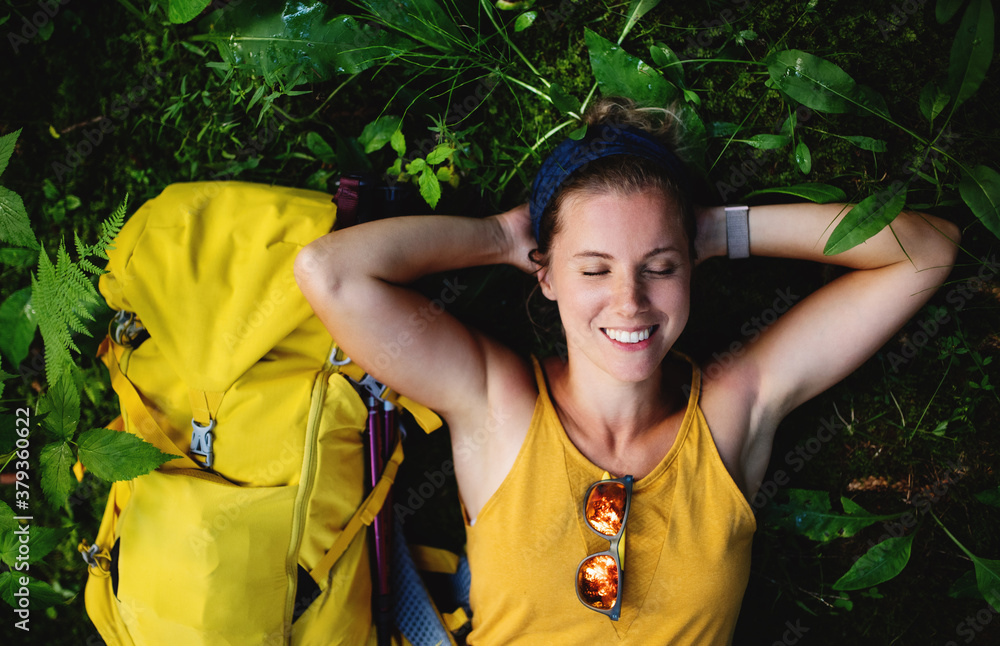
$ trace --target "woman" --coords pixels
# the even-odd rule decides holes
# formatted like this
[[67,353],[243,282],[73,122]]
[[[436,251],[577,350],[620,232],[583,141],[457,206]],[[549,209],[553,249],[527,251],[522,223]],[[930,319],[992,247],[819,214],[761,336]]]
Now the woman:
[[[450,427],[461,500],[466,514],[474,619],[469,644],[573,644],[621,641],[638,644],[725,644],[731,640],[748,574],[754,518],[748,503],[765,475],[775,429],[785,414],[854,371],[902,326],[949,275],[960,233],[953,224],[924,214],[906,213],[864,244],[830,258],[821,255],[828,235],[851,206],[802,204],[730,209],[691,207],[685,189],[689,184],[670,138],[677,130],[666,111],[644,111],[605,100],[590,112],[587,138],[563,143],[544,164],[534,184],[531,203],[483,220],[433,216],[378,221],[332,234],[311,243],[297,258],[296,275],[303,292],[346,353],[381,381],[438,411]],[[696,262],[728,253],[733,256],[759,255],[827,261],[854,269],[797,304],[727,364],[706,366],[704,373],[670,350],[688,321],[691,275]],[[443,312],[428,322],[426,298],[404,286],[427,273],[503,262],[536,274],[542,293],[557,304],[568,347],[568,359],[528,360]],[[389,342],[402,344],[407,350],[388,366],[375,360]],[[617,521],[608,529],[592,517],[603,509]]]

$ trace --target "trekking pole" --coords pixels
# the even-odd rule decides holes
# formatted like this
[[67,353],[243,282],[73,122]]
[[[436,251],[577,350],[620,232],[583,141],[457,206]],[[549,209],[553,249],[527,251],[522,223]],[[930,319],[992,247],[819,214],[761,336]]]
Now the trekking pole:
[[[376,514],[372,524],[373,532],[375,576],[376,583],[373,587],[374,616],[376,624],[378,646],[389,646],[391,642],[391,599],[388,593],[388,542],[389,538],[386,532],[384,512],[384,504],[382,509]],[[372,489],[376,486],[382,474],[385,462],[383,448],[384,431],[382,427],[383,410],[378,406],[379,398],[368,397],[368,448],[369,484]]]

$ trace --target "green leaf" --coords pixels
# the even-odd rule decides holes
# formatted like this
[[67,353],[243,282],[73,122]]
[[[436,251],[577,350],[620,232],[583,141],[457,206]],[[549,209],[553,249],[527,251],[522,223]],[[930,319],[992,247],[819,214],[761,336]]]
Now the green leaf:
[[0,500],[0,533],[4,533],[11,532],[18,528],[19,524],[14,518],[16,514],[14,512],[6,502]]
[[336,154],[332,147],[318,133],[310,131],[306,136],[306,146],[322,163],[331,164],[336,164]]
[[618,40],[619,45],[631,30],[639,19],[649,11],[657,6],[661,0],[631,0],[627,16],[626,23]]
[[4,172],[15,148],[16,142],[21,132],[21,128],[15,131],[0,137],[0,176]]
[[1000,487],[989,489],[976,493],[975,496],[978,501],[985,504],[996,507],[1000,507]]
[[919,105],[921,112],[926,119],[931,122],[936,118],[948,103],[951,97],[939,87],[935,81],[930,81],[924,87],[921,92],[919,99]]
[[34,337],[37,326],[34,310],[31,306],[31,290],[29,286],[17,291],[10,295],[0,306],[0,352],[9,359],[16,368],[28,354],[30,344]]
[[401,130],[395,130],[390,137],[390,147],[401,157],[405,156],[406,148],[405,139]]
[[657,42],[650,47],[650,53],[651,59],[662,71],[668,79],[679,86],[683,87],[684,83],[684,76],[683,67],[679,58],[673,50],[667,45],[661,42]]
[[990,560],[971,556],[974,563],[978,587],[984,598],[994,609],[1000,611],[1000,560]]
[[416,175],[421,172],[427,168],[427,164],[425,160],[421,158],[417,158],[407,164],[406,169],[407,174],[412,175]]
[[418,182],[420,194],[431,208],[435,208],[441,196],[441,189],[439,180],[433,170],[429,167],[425,167],[420,174]]
[[564,114],[580,114],[582,110],[581,102],[575,97],[566,92],[558,83],[552,83],[548,89],[550,98],[557,109]]
[[948,596],[954,598],[962,598],[983,599],[982,594],[979,589],[975,569],[966,572],[958,579],[953,584],[947,592]]
[[873,586],[889,580],[898,575],[905,567],[910,557],[914,533],[904,537],[889,538],[874,546],[865,554],[841,577],[832,585],[833,589],[845,591],[856,590]]
[[46,498],[53,508],[63,508],[70,494],[74,489],[75,477],[71,470],[77,461],[69,442],[63,441],[46,444],[40,451],[41,486]]
[[[46,583],[38,581],[20,572],[7,571],[0,574],[0,596],[7,603],[13,607],[19,607],[18,599],[26,596],[29,600],[29,609],[34,610],[42,610],[49,607],[67,602],[65,598]],[[26,588],[27,594],[16,595]],[[22,585],[23,580],[27,580],[27,586]]]
[[623,96],[633,99],[638,105],[661,107],[666,105],[679,96],[678,90],[657,71],[639,59],[627,53],[623,49],[588,28],[585,31],[585,39],[588,49],[591,66],[603,94]]
[[828,493],[820,491],[789,489],[789,503],[771,505],[776,524],[816,541],[827,542],[839,537],[847,537],[852,536],[862,529],[887,518],[896,518],[897,516],[876,516],[864,511],[860,506],[854,505],[846,516],[832,511]]
[[398,116],[385,115],[378,118],[374,121],[366,125],[358,139],[364,148],[365,153],[369,154],[382,148],[391,141],[394,132],[400,129],[402,118]]
[[454,147],[448,144],[443,143],[437,145],[426,157],[426,163],[432,165],[439,164],[451,158],[455,151]]
[[980,221],[996,236],[1000,239],[1000,174],[988,167],[981,165],[975,168],[961,180],[959,187],[961,197]]
[[71,379],[62,378],[54,380],[39,401],[38,411],[40,415],[45,415],[42,424],[43,428],[50,432],[56,439],[65,440],[71,440],[77,428],[80,418],[80,392]]
[[452,180],[453,176],[452,170],[447,166],[441,166],[436,170],[435,175],[439,181],[444,182],[449,182]]
[[816,203],[823,204],[834,202],[847,202],[847,196],[842,190],[836,187],[820,183],[805,183],[789,186],[760,189],[744,196],[747,198],[761,194],[776,193],[793,195]]
[[538,14],[536,11],[529,11],[519,15],[515,21],[515,32],[520,32],[528,28],[536,21]]
[[464,41],[461,31],[456,23],[441,7],[435,0],[361,0],[361,3],[369,9],[377,20],[389,28],[397,30],[409,37],[448,54],[455,49],[454,41]]
[[762,149],[775,149],[787,145],[791,142],[791,138],[785,135],[771,134],[759,134],[751,137],[747,140],[741,140],[745,143],[755,148]]
[[965,0],[938,0],[935,9],[935,14],[937,21],[941,24],[943,24],[951,19],[961,6]]
[[811,169],[812,163],[810,150],[805,142],[800,141],[795,149],[795,154],[796,162],[803,173],[808,174]]
[[9,247],[0,248],[0,263],[19,269],[27,268],[35,264],[38,254],[37,250]]
[[865,199],[848,212],[831,234],[824,249],[824,255],[835,255],[852,248],[878,233],[902,211],[906,203],[907,187],[901,182],[895,182],[892,186]]
[[5,242],[11,245],[35,249],[40,248],[30,225],[30,221],[22,200],[20,196],[5,187],[0,186],[0,242]]
[[176,24],[186,23],[197,17],[211,2],[211,0],[169,0],[167,12],[170,22]]
[[887,143],[883,140],[873,138],[864,136],[843,136],[842,138],[846,140],[856,147],[873,152],[886,152],[887,148]]
[[162,452],[156,447],[130,433],[101,428],[87,431],[80,435],[78,443],[80,460],[87,469],[97,477],[107,481],[129,480],[148,473],[164,463],[176,457]]
[[944,90],[954,98],[953,110],[974,94],[984,80],[993,55],[994,25],[994,17],[991,2],[987,0],[971,0],[964,15],[951,50],[948,78]]
[[770,77],[775,86],[796,101],[814,110],[833,113],[866,112],[887,115],[884,100],[872,89],[859,85],[840,67],[817,56],[798,50],[785,50],[771,54],[766,60]]
[[569,138],[575,141],[578,141],[582,139],[586,136],[588,126],[585,122],[583,124],[571,131],[568,135]]
[[4,533],[0,547],[0,560],[12,568],[18,561],[22,536],[28,536],[27,547],[25,554],[27,563],[34,563],[42,559],[52,551],[67,533],[64,529],[45,528],[32,523],[16,528],[22,530],[27,527],[25,534],[18,534],[13,531]]
[[246,0],[240,4],[212,14],[215,21],[211,33],[193,38],[212,42],[218,49],[223,60],[231,66],[262,76],[269,85],[300,81],[321,82],[340,74],[357,74],[377,64],[386,62],[416,47],[415,43],[392,32],[373,25],[360,23],[351,16],[339,16],[327,21],[327,6],[317,1],[276,4],[260,0]]

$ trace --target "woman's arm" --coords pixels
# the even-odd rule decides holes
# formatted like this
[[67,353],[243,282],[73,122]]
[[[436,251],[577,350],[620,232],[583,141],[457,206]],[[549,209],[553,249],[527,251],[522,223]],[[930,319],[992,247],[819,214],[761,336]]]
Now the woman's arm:
[[[517,210],[484,219],[442,216],[407,217],[381,220],[330,233],[304,248],[295,261],[295,275],[300,287],[317,314],[349,357],[382,382],[441,413],[446,418],[487,415],[488,392],[504,385],[487,383],[490,364],[515,361],[513,354],[457,321],[437,303],[403,286],[426,274],[479,265],[505,263],[527,267],[526,242],[511,221],[526,217]],[[441,299],[452,301],[462,286],[453,281],[451,291]]]
[[[737,446],[727,447],[738,452],[749,483],[764,472],[775,426],[791,410],[840,381],[867,360],[910,319],[946,279],[953,265],[960,235],[957,227],[948,221],[921,213],[903,212],[886,228],[861,245],[831,257],[821,253],[831,232],[852,206],[846,204],[751,206],[749,216],[751,255],[804,259],[841,265],[854,269],[808,296],[783,315],[728,365],[716,368],[718,391],[728,391],[731,397],[714,412],[717,424]],[[696,244],[700,259],[726,254],[725,215],[721,207],[702,210],[699,216],[699,232]]]

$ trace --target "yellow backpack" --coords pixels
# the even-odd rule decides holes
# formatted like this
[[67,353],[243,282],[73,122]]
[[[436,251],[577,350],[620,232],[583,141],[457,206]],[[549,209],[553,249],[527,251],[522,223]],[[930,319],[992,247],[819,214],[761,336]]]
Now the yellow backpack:
[[[113,485],[95,544],[80,546],[90,570],[85,596],[88,613],[108,644],[304,644],[375,644],[368,548],[364,530],[382,505],[403,454],[398,443],[377,486],[365,495],[363,436],[367,409],[347,377],[363,382],[363,372],[337,355],[336,345],[298,290],[291,270],[298,249],[333,229],[337,210],[329,194],[236,182],[173,184],[134,213],[116,240],[100,289],[112,308],[122,311],[100,350],[123,410],[115,426],[178,456],[148,475]],[[390,391],[380,394],[411,412],[426,432],[441,424],[431,411]]]

